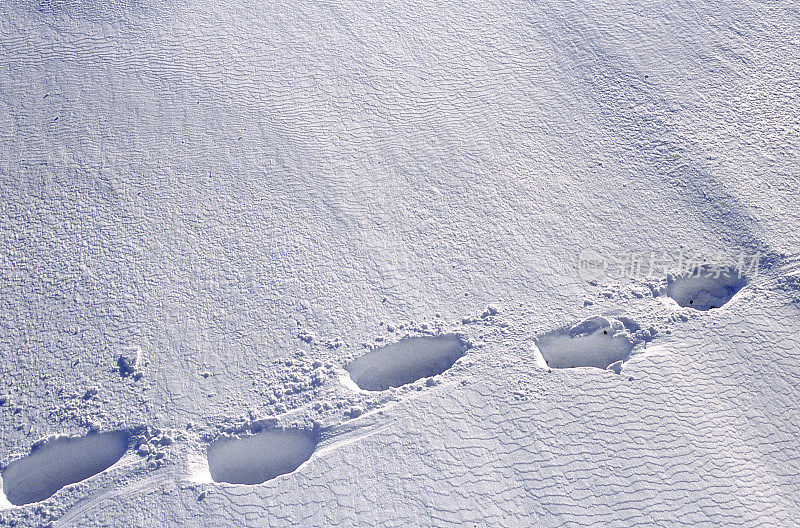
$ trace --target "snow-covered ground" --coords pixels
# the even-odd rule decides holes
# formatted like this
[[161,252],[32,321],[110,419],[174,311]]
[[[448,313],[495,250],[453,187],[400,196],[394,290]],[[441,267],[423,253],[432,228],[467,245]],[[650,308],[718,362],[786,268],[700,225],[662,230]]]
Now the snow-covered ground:
[[[0,527],[466,526],[482,527],[797,526],[800,509],[800,8],[787,1],[693,2],[448,1],[321,2],[109,0],[3,0],[0,17]],[[723,250],[740,256],[713,269],[689,258],[706,255],[716,265]]]

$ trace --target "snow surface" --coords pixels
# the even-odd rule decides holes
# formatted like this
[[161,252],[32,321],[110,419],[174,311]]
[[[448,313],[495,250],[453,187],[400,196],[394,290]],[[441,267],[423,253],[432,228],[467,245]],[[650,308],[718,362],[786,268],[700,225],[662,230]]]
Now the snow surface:
[[[19,506],[0,496],[0,527],[494,526],[499,527],[788,527],[800,519],[800,185],[800,20],[796,3],[783,1],[699,2],[450,1],[318,2],[108,0],[6,0],[0,3],[0,466],[4,488]],[[581,278],[576,262],[585,250],[612,258],[685,250],[710,255],[732,247],[761,257],[736,294],[714,281],[680,282],[667,273]],[[13,468],[51,435],[92,438],[90,432],[129,434],[131,447],[115,464],[46,498],[38,485],[16,487]],[[466,350],[448,369],[384,390],[353,390],[347,366],[405,340],[457,334]],[[43,467],[63,464],[53,483],[73,481],[112,460],[80,449],[77,457],[47,456]],[[211,466],[237,474],[244,465],[259,479],[295,467],[256,486],[212,481]],[[547,368],[547,335],[574,359],[606,368]],[[315,446],[275,440],[275,430],[319,431]],[[586,334],[601,317],[615,334]],[[618,349],[617,331],[633,346]],[[212,445],[226,448],[219,466]]]

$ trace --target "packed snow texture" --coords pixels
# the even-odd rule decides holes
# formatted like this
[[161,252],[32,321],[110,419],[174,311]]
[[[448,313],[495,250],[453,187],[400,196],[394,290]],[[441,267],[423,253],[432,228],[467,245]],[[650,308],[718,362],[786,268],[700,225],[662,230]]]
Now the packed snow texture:
[[689,307],[699,310],[704,311],[720,307],[732,299],[735,294],[747,284],[747,280],[737,268],[711,269],[707,267],[700,267],[683,276],[671,278],[667,287],[667,294],[682,307]]
[[379,348],[361,356],[346,366],[351,378],[359,388],[371,391],[379,391],[411,383],[419,379],[440,374],[450,368],[465,352],[465,343],[456,335],[441,335],[433,337],[421,337],[409,338]]
[[239,437],[222,436],[209,445],[207,453],[208,463],[211,476],[214,481],[236,484],[259,484],[283,474],[292,472],[312,456],[318,440],[317,433],[313,431],[294,429],[269,429],[251,436]]
[[124,432],[108,432],[73,438],[63,437],[55,438],[35,447],[29,455],[13,462],[1,471],[3,493],[12,505],[23,505],[41,501],[51,496],[65,486],[82,481],[110,467],[120,459],[128,448],[129,436]]

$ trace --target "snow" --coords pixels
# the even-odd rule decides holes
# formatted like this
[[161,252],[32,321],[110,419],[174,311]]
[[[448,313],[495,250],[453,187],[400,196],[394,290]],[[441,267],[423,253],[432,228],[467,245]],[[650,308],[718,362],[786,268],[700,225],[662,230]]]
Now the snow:
[[708,310],[720,307],[732,299],[735,294],[747,284],[747,280],[737,268],[729,268],[721,270],[712,270],[705,268],[698,268],[685,275],[674,278],[670,281],[667,287],[667,295],[676,301],[681,307],[689,307],[699,310]]
[[316,432],[297,429],[273,429],[260,432],[252,436],[241,438],[222,437],[211,443],[208,449],[208,462],[210,474],[214,481],[236,484],[259,484],[283,474],[289,473],[295,470],[312,455],[318,440]]
[[24,458],[14,461],[1,471],[3,493],[8,502],[18,506],[39,502],[48,498],[64,487],[84,480],[108,468],[120,459],[128,448],[129,436],[124,432],[110,432],[73,438],[65,437],[50,439],[45,443],[35,446],[31,454]]
[[[0,475],[8,498],[0,499],[0,527],[484,526],[505,527],[795,526],[800,512],[800,416],[797,409],[800,351],[800,133],[800,20],[792,2],[451,1],[326,2],[9,0],[0,3]],[[710,256],[739,249],[759,257],[742,282],[684,271],[625,270],[630,256],[687,252]],[[91,443],[128,434],[131,447],[114,463],[115,445]],[[591,268],[579,270],[580,255],[591,255]]]
[[593,367],[604,369],[615,363],[628,359],[634,343],[622,324],[616,321],[613,323],[602,318],[593,318],[581,324],[566,330],[558,331],[540,337],[537,341],[537,345],[547,365],[554,368]]
[[466,346],[457,335],[448,334],[431,337],[408,338],[379,348],[356,359],[345,367],[354,383],[361,389],[372,391],[379,391],[411,383],[419,379],[438,375],[451,367],[465,352]]

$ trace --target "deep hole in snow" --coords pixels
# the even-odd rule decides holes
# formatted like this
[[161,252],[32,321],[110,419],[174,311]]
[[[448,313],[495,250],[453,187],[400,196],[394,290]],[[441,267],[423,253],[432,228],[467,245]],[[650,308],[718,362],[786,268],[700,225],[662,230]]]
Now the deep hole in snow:
[[670,280],[667,286],[667,295],[673,299],[682,307],[689,307],[703,311],[720,307],[726,303],[740,290],[747,284],[746,278],[735,268],[716,269],[703,266],[688,274]]
[[627,334],[616,334],[609,325],[594,330],[588,333],[576,334],[567,330],[552,332],[537,339],[537,345],[548,366],[552,368],[592,367],[604,369],[617,362],[627,360],[634,345]]
[[103,471],[119,460],[127,450],[129,442],[129,433],[121,431],[117,431],[72,438],[60,437],[35,447],[27,457],[13,462],[1,472],[4,493],[8,501],[14,505],[22,505],[41,501],[51,496],[63,487],[83,480]]
[[351,378],[361,389],[373,391],[385,390],[391,387],[398,387],[415,381],[422,378],[437,375],[449,369],[466,351],[465,343],[455,334],[439,335],[441,336],[407,338],[395,343],[379,348],[356,359],[345,367]]
[[318,435],[316,431],[290,428],[286,429],[269,429],[248,437],[238,438],[223,436],[211,443],[207,451],[207,455],[210,473],[213,481],[237,484],[259,484],[283,474],[292,472],[311,457],[318,442]]

